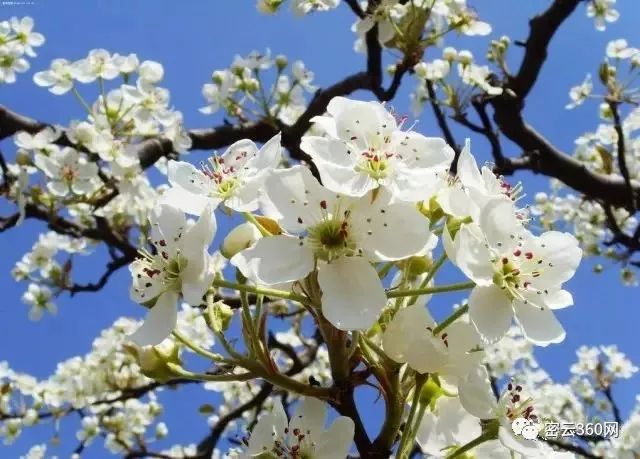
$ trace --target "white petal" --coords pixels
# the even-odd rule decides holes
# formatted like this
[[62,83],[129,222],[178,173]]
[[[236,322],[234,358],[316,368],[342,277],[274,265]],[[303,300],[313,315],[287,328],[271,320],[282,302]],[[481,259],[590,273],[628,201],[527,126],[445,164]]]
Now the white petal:
[[476,286],[472,291],[468,299],[470,320],[472,321],[484,342],[489,343],[494,343],[501,339],[506,333],[510,326],[513,318],[513,311],[511,302],[499,287],[494,285],[486,287]]
[[129,338],[140,346],[155,345],[159,344],[171,334],[176,325],[177,319],[177,305],[178,297],[177,293],[169,291],[159,296],[154,306],[149,310],[143,323]]
[[191,164],[186,162],[170,160],[167,165],[167,175],[169,183],[174,186],[182,188],[191,193],[198,195],[208,195],[212,185],[212,181],[201,171],[197,169]]
[[272,207],[279,216],[279,223],[286,230],[293,233],[299,233],[309,226],[322,220],[323,214],[323,206],[330,210],[334,208],[335,195],[319,184],[308,168],[301,166],[295,166],[288,169],[274,171],[265,181],[265,193]]
[[501,443],[507,448],[513,451],[521,454],[525,457],[529,457],[535,455],[538,451],[539,447],[537,441],[528,440],[521,436],[516,436],[510,427],[499,426],[498,437]]
[[419,211],[416,206],[405,202],[390,203],[391,196],[387,191],[382,189],[372,204],[369,197],[363,197],[356,202],[352,209],[351,220],[354,234],[357,239],[358,245],[379,261],[397,260],[418,254],[432,241],[429,229],[429,221]]
[[478,285],[489,286],[493,284],[494,267],[491,262],[491,255],[480,235],[476,232],[477,227],[472,224],[463,224],[454,238],[453,253],[450,241],[445,243],[445,250],[452,261],[462,270],[464,274]]
[[329,264],[321,265],[318,270],[318,281],[322,291],[322,310],[324,315],[333,325],[342,330],[365,330],[372,326],[386,304],[386,294],[376,271],[365,259],[358,257],[343,257]]
[[211,204],[214,209],[218,204],[220,200],[209,198],[204,195],[191,193],[180,187],[172,187],[164,191],[159,202],[174,207],[181,210],[186,213],[193,215],[200,215],[206,207],[207,205]]
[[454,157],[454,152],[452,148],[448,146],[442,138],[426,137],[421,134],[414,132],[395,131],[392,136],[392,143],[395,153],[400,154],[404,163],[412,169],[428,169],[435,168],[439,170],[446,170],[450,165]]
[[472,415],[480,419],[490,419],[495,417],[495,411],[497,407],[497,402],[492,390],[488,373],[484,365],[478,365],[468,376],[460,381],[458,387],[458,391],[460,402],[466,411]]
[[539,237],[538,242],[542,246],[540,255],[544,261],[543,279],[558,285],[572,278],[581,260],[582,255],[582,251],[577,240],[572,234],[555,231],[549,231],[544,233]]
[[298,406],[296,411],[292,417],[289,425],[290,431],[298,427],[303,433],[310,432],[311,437],[317,441],[324,432],[324,427],[327,411],[327,407],[326,403],[312,397],[304,397]]
[[316,455],[317,459],[330,459],[347,458],[353,441],[354,431],[354,422],[349,418],[342,416],[337,418],[328,430],[323,434],[321,442],[318,446]]
[[546,346],[552,343],[559,343],[563,341],[566,335],[562,326],[555,316],[552,310],[547,307],[528,304],[516,301],[514,305],[515,315],[523,331],[526,338],[533,343],[542,346]]
[[479,224],[483,233],[491,247],[503,250],[508,251],[517,244],[517,235],[523,231],[522,227],[517,218],[514,204],[512,200],[505,196],[489,200],[485,206],[480,210],[480,219]]
[[231,263],[239,269],[248,278],[258,283],[269,285],[302,279],[314,269],[314,260],[313,253],[309,248],[301,246],[298,238],[283,235],[259,239],[254,246],[240,252],[231,258]]
[[543,297],[543,303],[547,306],[552,309],[561,309],[570,306],[574,304],[573,297],[571,293],[565,290],[558,290],[550,292]]
[[302,138],[300,147],[303,151],[311,156],[314,161],[318,159],[336,165],[351,169],[355,166],[356,161],[359,155],[359,151],[355,151],[355,146],[351,146],[344,141],[314,136],[306,136]]
[[274,426],[275,422],[275,418],[273,414],[264,414],[258,421],[251,433],[248,444],[248,452],[251,457],[270,451],[273,447],[274,441],[273,435],[275,428]]
[[270,168],[277,168],[282,158],[281,133],[278,133],[263,145],[254,159],[247,163],[247,166],[260,170],[264,170]]
[[470,151],[470,139],[466,139],[465,146],[461,152],[457,164],[457,174],[460,180],[465,187],[470,187],[478,191],[486,191],[483,179],[476,162]]
[[222,156],[221,158],[226,168],[233,167],[236,171],[240,171],[244,169],[245,165],[250,164],[257,160],[256,157],[259,151],[255,144],[250,139],[244,139],[236,142],[230,146],[228,148]]

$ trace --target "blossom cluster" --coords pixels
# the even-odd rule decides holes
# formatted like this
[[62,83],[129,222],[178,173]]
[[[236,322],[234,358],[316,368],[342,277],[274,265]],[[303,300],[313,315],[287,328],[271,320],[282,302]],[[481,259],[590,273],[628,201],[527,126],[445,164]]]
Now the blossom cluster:
[[[302,61],[296,60],[290,66],[286,56],[280,55],[273,57],[268,49],[265,53],[254,51],[245,57],[237,55],[229,69],[218,69],[212,73],[211,82],[203,85],[202,93],[208,104],[199,110],[205,114],[212,114],[222,109],[230,116],[244,123],[256,117],[265,116],[292,125],[306,109],[305,92],[312,93],[317,89],[312,83],[315,74],[307,69]],[[275,75],[271,75],[270,69],[275,69]],[[275,81],[270,84],[269,79],[274,77]]]
[[4,83],[6,84],[15,83],[17,77],[16,73],[23,73],[29,70],[30,64],[26,57],[34,58],[36,55],[34,48],[44,45],[45,39],[43,35],[33,30],[34,22],[32,18],[27,16],[22,18],[12,17],[10,20],[0,21],[0,84]]

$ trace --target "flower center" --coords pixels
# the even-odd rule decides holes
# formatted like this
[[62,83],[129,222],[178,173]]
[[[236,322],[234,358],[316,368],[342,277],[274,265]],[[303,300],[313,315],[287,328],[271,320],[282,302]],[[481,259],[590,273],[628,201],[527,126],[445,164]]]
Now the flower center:
[[69,165],[66,165],[61,168],[60,174],[64,181],[68,183],[72,183],[76,177],[77,176],[77,172],[76,171],[73,167]]
[[314,252],[317,258],[327,261],[330,261],[344,255],[352,255],[355,249],[355,243],[350,237],[350,231],[347,212],[344,219],[340,219],[333,217],[328,217],[308,229],[307,241]]
[[544,260],[530,251],[524,251],[518,247],[512,254],[494,258],[492,261],[494,265],[494,269],[493,282],[507,293],[510,299],[516,299],[526,303],[529,301],[523,296],[523,292],[534,292],[540,294],[544,292],[531,286],[532,280],[540,276],[543,271],[541,266]]
[[392,153],[384,153],[377,151],[373,148],[370,149],[362,153],[361,152],[362,160],[356,165],[356,170],[367,174],[377,181],[386,177],[390,171],[390,165],[388,160],[395,155]]
[[[232,165],[227,167],[224,163],[224,159],[217,156],[213,156],[208,159],[209,164],[202,162],[201,165],[201,169],[204,174],[214,182],[214,193],[224,199],[230,197],[237,189],[241,185],[241,181],[237,177],[237,169]],[[243,152],[238,155],[244,154],[246,157],[246,152]]]
[[515,385],[510,382],[507,388],[507,392],[505,395],[507,404],[505,415],[511,422],[517,418],[522,417],[537,423],[538,417],[534,412],[533,399],[529,397],[523,401],[521,395],[523,389],[521,385]]

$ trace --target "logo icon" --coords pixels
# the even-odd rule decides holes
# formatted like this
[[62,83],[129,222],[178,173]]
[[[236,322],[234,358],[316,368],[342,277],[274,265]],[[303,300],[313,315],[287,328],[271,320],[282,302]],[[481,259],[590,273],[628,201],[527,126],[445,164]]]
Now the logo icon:
[[532,420],[521,417],[517,417],[511,424],[512,429],[515,434],[524,438],[528,440],[535,440],[537,437],[541,429],[541,425],[538,423]]

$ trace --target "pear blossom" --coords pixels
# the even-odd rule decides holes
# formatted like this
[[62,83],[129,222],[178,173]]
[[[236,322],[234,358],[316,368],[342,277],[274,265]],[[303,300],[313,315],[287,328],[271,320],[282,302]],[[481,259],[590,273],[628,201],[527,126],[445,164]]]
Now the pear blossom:
[[28,150],[45,150],[55,141],[60,137],[61,133],[56,129],[51,127],[47,127],[35,134],[30,134],[24,131],[18,132],[15,136],[15,144],[19,147]]
[[586,75],[584,82],[579,85],[571,88],[569,95],[572,103],[567,104],[565,108],[570,109],[574,108],[580,105],[592,94],[593,86],[590,73]]
[[331,459],[346,458],[350,449],[354,433],[354,422],[343,415],[335,419],[327,431],[324,427],[327,411],[327,405],[322,401],[308,397],[304,397],[298,406],[296,411],[289,421],[280,400],[274,401],[271,413],[263,415],[253,429],[249,438],[247,451],[236,457],[241,458],[260,457],[273,459],[280,458],[292,459],[304,457],[310,459]]
[[[524,197],[521,184],[512,186],[501,177],[497,176],[486,164],[479,168],[475,159],[471,153],[471,146],[470,139],[466,139],[464,147],[459,156],[457,165],[456,180],[451,184],[441,187],[436,196],[438,203],[447,214],[460,218],[471,217],[474,221],[478,221],[482,209],[490,199],[501,197],[507,197],[515,203]],[[518,217],[523,220],[527,217],[525,211],[519,210]]]
[[[423,453],[435,458],[443,458],[449,455],[455,448],[466,444],[478,437],[482,432],[479,419],[469,414],[463,407],[457,397],[440,396],[435,402],[433,409],[426,412],[416,434],[416,440]],[[491,440],[482,443],[470,451],[477,458],[510,459],[512,454],[498,440]]]
[[292,0],[291,7],[292,11],[297,15],[303,15],[308,14],[312,12],[319,11],[327,11],[331,9],[337,8],[341,0]]
[[407,363],[412,368],[420,373],[434,373],[455,378],[465,376],[474,366],[479,364],[484,356],[480,346],[481,342],[480,338],[472,325],[461,321],[457,321],[449,326],[441,333],[434,335],[433,331],[437,325],[425,307],[420,304],[415,304],[398,311],[384,333],[382,342],[385,353],[392,359],[401,363]]
[[214,208],[221,203],[230,208],[240,212],[255,211],[259,206],[260,190],[269,171],[278,166],[281,160],[281,136],[277,134],[259,149],[251,140],[240,140],[229,147],[223,155],[211,157],[208,164],[203,164],[201,170],[186,162],[168,161],[168,179],[172,187],[163,194],[163,201],[191,214],[199,215],[204,207],[209,204]]
[[485,342],[494,343],[505,335],[515,315],[527,338],[535,344],[543,346],[563,341],[565,334],[564,330],[552,311],[573,304],[572,294],[562,289],[562,284],[572,277],[581,259],[582,251],[578,246],[578,241],[571,234],[550,231],[536,237],[526,231],[517,218],[513,202],[506,197],[491,199],[482,209],[478,224],[463,224],[453,241],[446,228],[444,237],[446,250],[449,257],[476,285],[469,296],[469,317]]
[[631,57],[640,52],[640,50],[633,48],[628,46],[628,42],[624,39],[617,39],[609,42],[606,48],[606,53],[607,57],[617,59],[626,59]]
[[468,64],[459,66],[459,72],[463,82],[466,84],[477,87],[488,94],[493,96],[502,94],[503,90],[502,87],[491,85],[488,80],[491,74],[491,72],[488,66],[481,66],[470,63]]
[[484,366],[478,366],[460,386],[460,402],[466,411],[478,418],[485,420],[493,419],[498,421],[498,438],[504,447],[525,457],[541,457],[542,442],[528,440],[514,431],[513,423],[521,418],[528,422],[539,432],[542,428],[541,421],[535,408],[533,398],[525,391],[523,386],[511,380],[496,402],[491,388],[487,371]]
[[118,67],[114,62],[110,53],[104,49],[95,49],[90,51],[88,56],[84,59],[78,61],[73,64],[73,74],[74,78],[82,83],[90,83],[99,78],[106,80],[112,80],[119,76],[120,72]]
[[619,18],[620,14],[614,7],[616,3],[616,0],[589,0],[587,4],[587,16],[594,18],[596,30],[601,31],[605,31],[607,22],[611,23],[616,22]]
[[29,286],[27,291],[22,295],[22,301],[26,304],[31,306],[28,315],[30,320],[35,321],[39,320],[42,316],[43,312],[47,311],[51,314],[56,314],[57,310],[56,306],[52,301],[52,292],[48,287],[32,283]]
[[145,61],[140,64],[139,69],[139,73],[140,79],[146,83],[154,84],[158,83],[163,79],[164,75],[164,68],[160,63],[152,61]]
[[328,133],[326,137],[304,136],[301,142],[301,149],[309,154],[318,168],[324,184],[329,190],[359,198],[383,185],[398,200],[415,202],[423,199],[426,187],[447,170],[454,156],[453,151],[442,138],[429,138],[415,132],[402,132],[393,116],[381,103],[354,101],[341,97],[334,97],[327,106],[328,116],[316,116],[312,120]]
[[318,262],[318,282],[322,292],[322,310],[326,318],[338,328],[345,330],[366,329],[372,325],[386,304],[385,291],[374,268],[370,265],[370,261],[383,261],[398,260],[430,250],[434,241],[428,229],[428,222],[416,207],[402,202],[392,203],[389,193],[381,192],[374,201],[367,197],[356,200],[333,193],[321,186],[306,167],[296,166],[289,169],[275,171],[266,179],[264,189],[272,216],[287,233],[259,239],[253,246],[235,255],[231,261],[246,277],[260,284],[270,285],[302,279],[312,271]]
[[17,43],[11,42],[4,45],[0,48],[0,83],[15,83],[16,79],[16,73],[25,73],[30,67],[30,63],[23,57],[23,52],[20,46]]
[[293,63],[292,68],[292,74],[296,82],[302,86],[305,90],[311,92],[315,91],[318,87],[310,83],[314,78],[314,73],[306,68],[303,62],[298,60]]
[[49,156],[41,153],[37,153],[34,158],[35,165],[45,173],[50,180],[47,183],[48,190],[54,195],[63,197],[67,195],[71,192],[78,195],[82,195],[87,194],[95,190],[99,185],[97,181],[97,176],[98,168],[96,164],[88,161],[84,155],[82,155],[76,150],[70,147],[66,147],[59,151],[55,151]]
[[228,99],[235,89],[236,77],[232,72],[228,70],[214,72],[212,78],[214,82],[203,85],[202,92],[203,97],[207,100],[208,105],[198,110],[204,114],[211,114],[216,112],[220,107],[224,107]]
[[151,228],[150,240],[155,249],[154,255],[146,250],[141,251],[141,257],[131,264],[132,284],[130,290],[130,297],[138,303],[151,306],[143,325],[130,338],[140,346],[159,344],[169,335],[176,325],[177,315],[176,305],[180,294],[189,305],[199,305],[215,274],[212,261],[207,249],[212,240],[216,230],[216,223],[211,207],[206,206],[195,224],[189,225],[183,213],[169,205],[160,205],[149,217]]
[[129,75],[137,71],[140,65],[139,60],[136,54],[132,53],[126,56],[115,53],[112,58],[113,62],[118,68],[120,73],[125,75]]
[[10,23],[11,27],[15,33],[17,41],[22,48],[22,52],[30,57],[35,57],[36,53],[34,52],[33,47],[38,47],[43,45],[45,41],[45,37],[41,34],[33,31],[34,21],[31,17],[27,16],[20,19],[16,17],[11,18]]

